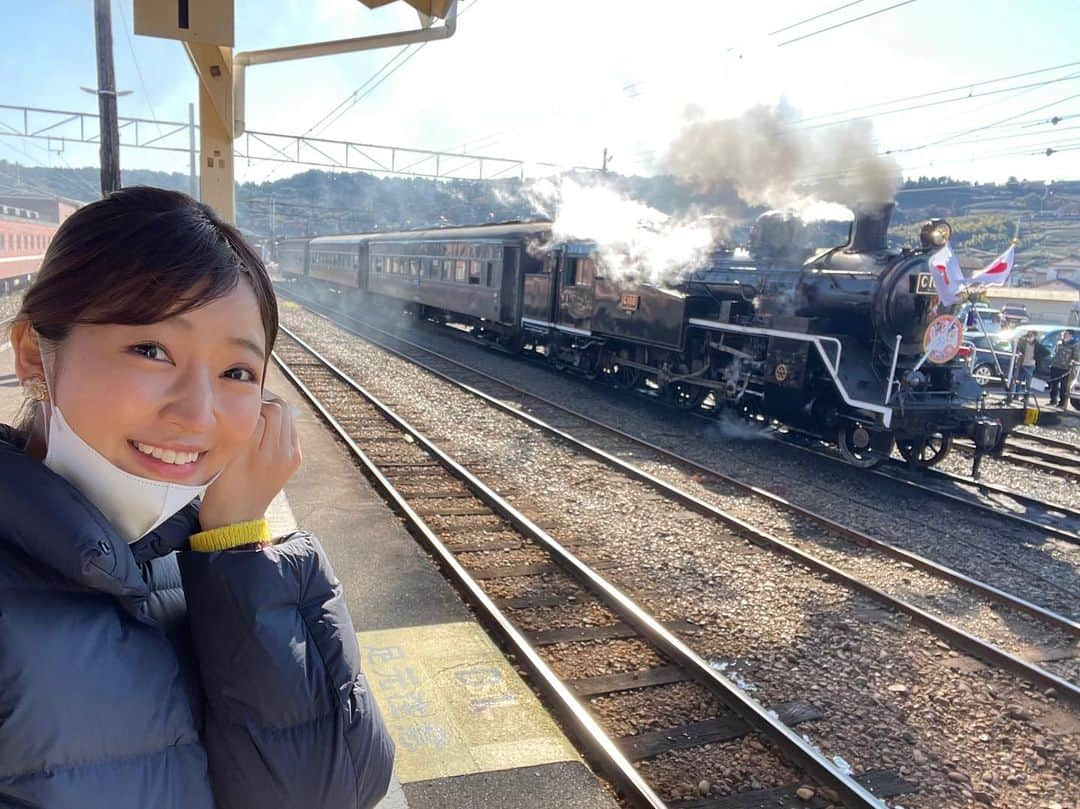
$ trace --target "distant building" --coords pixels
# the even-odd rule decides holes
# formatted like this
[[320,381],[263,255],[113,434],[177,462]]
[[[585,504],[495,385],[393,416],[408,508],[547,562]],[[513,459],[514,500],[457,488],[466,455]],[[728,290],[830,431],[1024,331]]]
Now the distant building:
[[59,224],[79,207],[79,203],[61,198],[20,194],[0,194],[0,291],[24,285],[39,268],[48,245],[56,231]]
[[1033,323],[1058,324],[1067,325],[1071,323],[1075,325],[1075,318],[1080,316],[1080,283],[1075,284],[1067,281],[1051,280],[1038,287],[988,287],[986,291],[988,302],[997,309],[1006,304],[1024,305]]
[[8,193],[0,193],[0,206],[35,212],[41,220],[57,224],[61,223],[76,210],[81,207],[82,203],[64,198],[39,195]]
[[1072,261],[1063,261],[1049,266],[1047,269],[1053,273],[1053,278],[1060,280],[1076,280],[1080,281],[1080,262]]

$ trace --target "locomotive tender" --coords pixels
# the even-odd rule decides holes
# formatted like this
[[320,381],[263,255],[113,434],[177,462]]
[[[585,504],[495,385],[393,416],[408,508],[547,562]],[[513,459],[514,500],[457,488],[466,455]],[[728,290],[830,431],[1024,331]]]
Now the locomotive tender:
[[509,350],[536,352],[557,365],[626,389],[651,388],[679,408],[730,407],[750,417],[778,421],[836,444],[849,462],[869,468],[887,458],[894,444],[913,465],[932,465],[947,455],[954,435],[972,438],[979,454],[1000,449],[1008,432],[1023,420],[1024,408],[991,398],[971,379],[963,353],[929,360],[924,335],[940,311],[926,258],[949,237],[946,224],[937,219],[924,227],[919,248],[888,249],[886,236],[892,205],[859,211],[846,243],[826,249],[805,248],[806,226],[796,218],[775,212],[763,215],[753,229],[748,251],[718,247],[702,266],[686,269],[661,284],[610,275],[595,244],[585,241],[553,241],[550,221],[286,240],[276,247],[280,271],[286,277],[311,279],[337,288],[400,301],[416,316],[466,327],[478,338],[496,342]]

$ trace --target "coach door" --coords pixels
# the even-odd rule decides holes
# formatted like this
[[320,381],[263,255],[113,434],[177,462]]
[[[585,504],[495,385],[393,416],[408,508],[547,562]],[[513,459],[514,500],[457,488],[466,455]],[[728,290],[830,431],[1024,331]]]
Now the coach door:
[[563,253],[559,272],[558,315],[556,325],[565,331],[590,333],[594,301],[595,263],[590,257]]
[[522,318],[526,323],[531,321],[534,326],[547,327],[553,322],[556,268],[556,252],[552,251],[541,257],[533,256],[527,250],[519,253],[523,279]]

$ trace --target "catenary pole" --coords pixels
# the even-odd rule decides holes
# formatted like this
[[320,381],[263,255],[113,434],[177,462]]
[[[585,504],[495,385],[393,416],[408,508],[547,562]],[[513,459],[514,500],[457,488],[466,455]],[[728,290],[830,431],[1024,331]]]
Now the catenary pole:
[[94,0],[94,14],[98,83],[98,95],[101,130],[100,149],[100,168],[102,196],[120,189],[119,136],[117,114],[117,99],[113,55],[110,0]]
[[194,103],[189,103],[189,138],[190,170],[189,193],[194,199],[199,199],[199,181],[197,167],[196,132]]

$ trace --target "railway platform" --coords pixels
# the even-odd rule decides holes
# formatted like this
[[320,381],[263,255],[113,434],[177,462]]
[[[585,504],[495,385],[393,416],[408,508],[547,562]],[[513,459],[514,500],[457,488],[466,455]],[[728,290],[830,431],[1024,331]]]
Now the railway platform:
[[[544,806],[553,809],[613,809],[615,801],[580,758],[575,749],[422,550],[319,421],[318,417],[271,363],[267,388],[297,407],[305,463],[267,513],[276,536],[298,525],[320,538],[341,581],[360,644],[364,670],[397,747],[394,782],[379,809],[509,809]],[[23,401],[9,343],[0,347],[0,416],[10,423]]]

